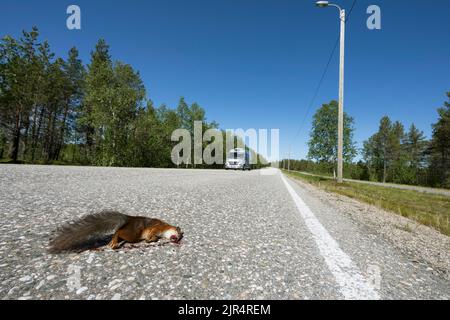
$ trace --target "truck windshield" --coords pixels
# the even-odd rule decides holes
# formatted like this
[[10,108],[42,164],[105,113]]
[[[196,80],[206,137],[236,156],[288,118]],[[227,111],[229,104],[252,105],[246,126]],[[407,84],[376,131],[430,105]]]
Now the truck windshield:
[[244,159],[244,153],[238,152],[230,152],[229,154],[229,158],[232,159]]

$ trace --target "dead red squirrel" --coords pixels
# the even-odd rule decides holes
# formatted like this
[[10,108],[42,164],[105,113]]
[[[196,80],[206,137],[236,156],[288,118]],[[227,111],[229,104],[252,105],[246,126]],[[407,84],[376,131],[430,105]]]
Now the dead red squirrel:
[[177,244],[182,239],[183,233],[180,228],[171,225],[161,220],[152,218],[126,215],[115,211],[101,211],[103,212],[88,215],[80,219],[67,224],[57,230],[56,237],[49,241],[49,253],[59,253],[72,250],[96,236],[104,235],[109,232],[113,232],[113,236],[108,245],[111,249],[118,249],[123,242],[136,243],[144,240],[148,242],[155,242],[161,239],[166,239]]

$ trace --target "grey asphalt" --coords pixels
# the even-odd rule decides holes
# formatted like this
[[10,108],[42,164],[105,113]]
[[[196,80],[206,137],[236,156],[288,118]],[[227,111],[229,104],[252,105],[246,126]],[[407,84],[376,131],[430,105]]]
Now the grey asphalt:
[[[215,170],[182,170],[1,165],[0,171],[0,299],[342,299],[342,283],[338,283],[318,248],[316,239],[306,225],[279,175],[263,175],[260,171],[242,172]],[[443,276],[399,251],[377,234],[345,216],[336,213],[331,203],[320,202],[293,181],[289,184],[311,209],[319,220],[368,281],[379,271],[380,286],[373,285],[382,299],[450,299],[450,285]],[[128,246],[119,250],[90,251],[80,254],[51,255],[46,252],[46,245],[52,231],[64,222],[104,209],[114,209],[129,214],[161,218],[182,228],[185,236],[180,246],[143,244],[134,248]]]

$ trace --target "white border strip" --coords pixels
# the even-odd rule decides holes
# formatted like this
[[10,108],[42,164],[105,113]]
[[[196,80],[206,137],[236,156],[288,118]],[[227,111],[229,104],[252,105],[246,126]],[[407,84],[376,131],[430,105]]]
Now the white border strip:
[[354,300],[378,300],[380,297],[373,287],[367,281],[360,272],[358,268],[347,254],[340,249],[339,245],[332,237],[288,182],[280,171],[281,178],[294,201],[298,209],[308,228],[312,234],[320,252],[324,259],[329,269],[334,276],[336,281],[340,287],[340,292],[345,299]]

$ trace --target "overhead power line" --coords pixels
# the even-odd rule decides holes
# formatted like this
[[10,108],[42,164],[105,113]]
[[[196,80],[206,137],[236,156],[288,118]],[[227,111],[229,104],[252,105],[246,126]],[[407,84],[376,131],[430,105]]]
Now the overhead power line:
[[[338,36],[333,47],[326,64],[317,86],[312,97],[309,104],[308,105],[305,115],[297,132],[294,138],[294,140],[299,136],[304,127],[306,121],[312,108],[319,93],[324,80],[327,73],[333,57],[339,43],[340,37]],[[352,12],[358,0],[354,0],[350,9],[347,15],[346,22],[348,22]]]

